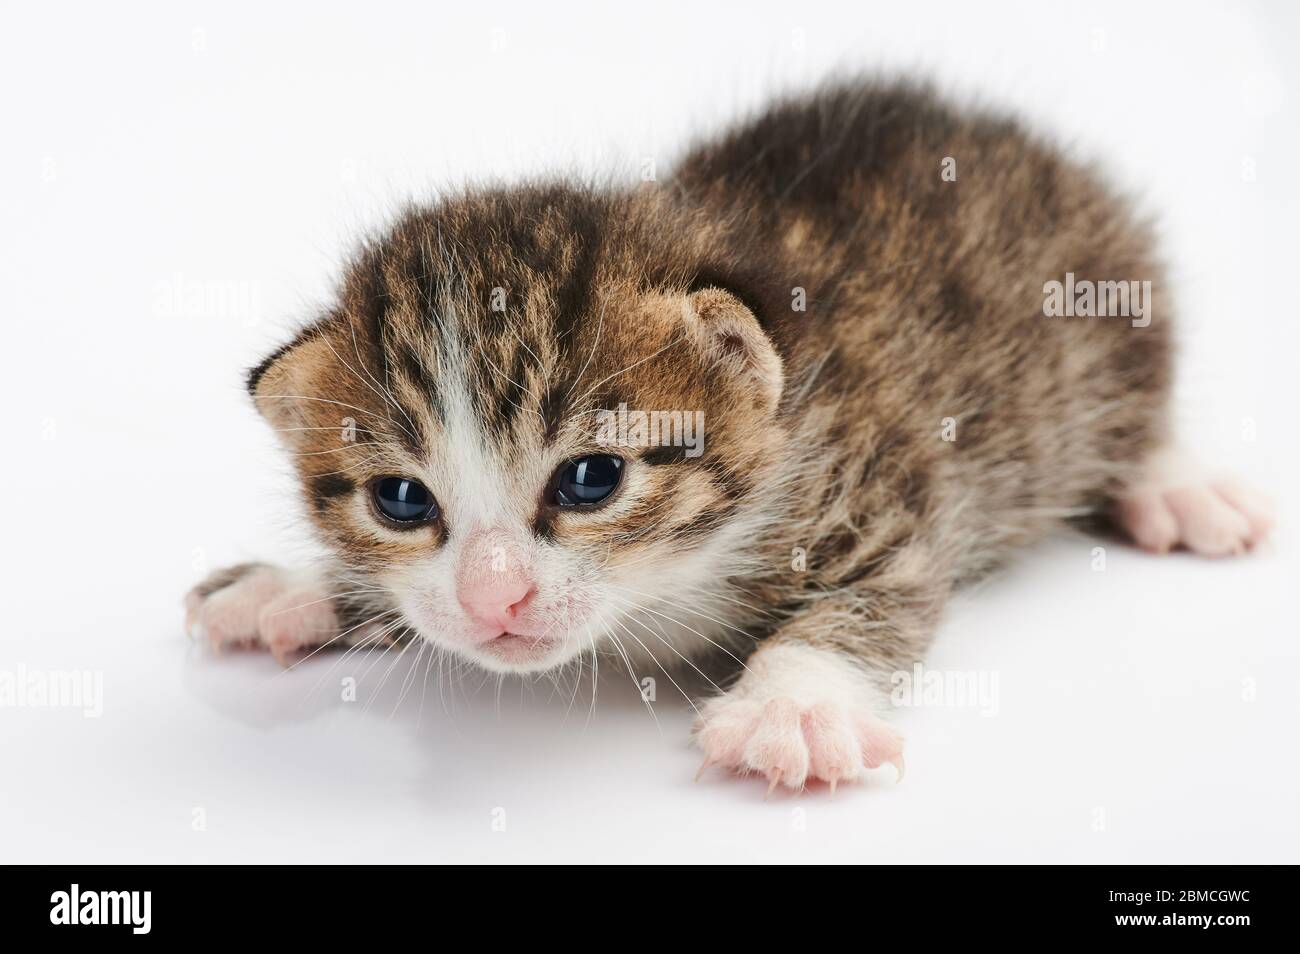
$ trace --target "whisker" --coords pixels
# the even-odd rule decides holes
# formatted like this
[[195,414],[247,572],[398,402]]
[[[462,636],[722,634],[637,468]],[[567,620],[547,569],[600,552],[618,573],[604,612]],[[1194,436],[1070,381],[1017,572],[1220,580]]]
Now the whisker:
[[660,616],[698,636],[716,648],[725,653],[747,670],[747,668],[741,659],[728,649],[697,630],[687,625],[682,621],[658,612],[629,600],[623,600],[638,611]]
[[268,615],[271,617],[305,608],[310,606],[344,597],[367,594],[376,591],[370,590],[355,590],[329,594],[323,597],[304,603],[278,610]]
[[[420,431],[419,427],[410,417],[406,411],[386,389],[381,390],[378,383],[368,371],[364,377],[343,359],[334,348],[327,335],[322,335],[319,339],[325,342],[337,359],[373,392],[399,411],[415,431]],[[364,362],[360,355],[354,325],[348,325],[351,335],[358,364],[364,367]],[[415,444],[419,445],[420,441],[415,432],[406,429],[400,421],[392,420]],[[370,379],[373,384],[367,383],[366,378]]]
[[280,678],[290,671],[296,668],[318,653],[362,627],[375,622],[384,616],[397,611],[393,610],[385,610],[363,621],[336,635],[321,645],[315,648],[305,656],[279,672],[274,678]]
[[[627,619],[638,624],[661,642],[683,661],[693,669],[713,687],[719,694],[724,691],[688,657],[682,653],[666,638],[666,634],[662,635],[657,634],[643,621],[632,615],[627,615]],[[692,701],[692,708],[696,708]]]
[[684,341],[684,335],[679,335],[667,344],[649,355],[618,371],[603,378],[591,387],[574,403],[578,405],[585,404],[586,400],[604,383],[656,357],[672,347]]
[[369,708],[377,698],[396,667],[414,643],[423,641],[422,640],[407,640],[400,651],[395,654],[393,660],[385,671],[381,679],[362,708],[363,713],[367,712]]
[[623,660],[634,687],[641,698],[657,727],[662,730],[652,706],[646,698],[634,673],[626,650],[617,636],[612,631],[608,633]]
[[[699,711],[694,702],[675,680],[669,672],[644,643],[620,620],[614,620],[615,625],[619,627],[641,647],[664,674],[692,708],[699,714]],[[644,700],[644,692],[637,683],[638,688]]]
[[680,609],[709,621],[725,627],[742,636],[754,640],[758,638],[746,630],[736,626],[724,620],[716,618],[705,613],[696,607],[675,601],[659,595],[642,592],[624,584],[620,584],[618,589]]
[[567,402],[580,382],[591,362],[595,354],[600,341],[603,328],[603,320],[608,302],[607,298],[602,300],[602,305],[599,317],[597,332],[590,352],[586,361],[566,394],[565,400]]

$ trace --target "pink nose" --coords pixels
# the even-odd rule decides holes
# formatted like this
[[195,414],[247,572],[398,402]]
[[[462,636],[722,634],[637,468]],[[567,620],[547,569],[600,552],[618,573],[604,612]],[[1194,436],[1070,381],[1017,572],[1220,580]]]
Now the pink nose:
[[464,609],[474,619],[500,631],[511,632],[518,624],[535,592],[531,581],[523,578],[504,578],[498,581],[485,579],[474,585],[458,587],[458,597]]
[[457,597],[469,617],[493,631],[488,638],[507,632],[519,633],[523,619],[536,592],[535,582],[527,550],[506,533],[499,530],[478,530],[467,539],[461,554],[456,584]]

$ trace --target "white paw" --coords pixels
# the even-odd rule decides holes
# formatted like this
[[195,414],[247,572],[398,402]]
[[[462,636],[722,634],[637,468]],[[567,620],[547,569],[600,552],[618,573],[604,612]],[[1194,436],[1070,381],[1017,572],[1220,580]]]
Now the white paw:
[[1119,502],[1117,516],[1120,525],[1141,548],[1162,554],[1180,546],[1198,554],[1212,557],[1243,554],[1264,540],[1272,528],[1274,521],[1272,505],[1266,498],[1232,480],[1211,478],[1198,474],[1194,467],[1179,465],[1178,458],[1166,457],[1155,465],[1151,479],[1133,487]]
[[803,647],[784,646],[760,650],[750,659],[749,669],[733,690],[705,704],[696,725],[695,738],[706,756],[702,770],[717,764],[742,774],[758,774],[769,780],[768,794],[779,784],[798,791],[813,779],[826,782],[833,792],[839,782],[860,780],[868,770],[891,762],[903,776],[902,735],[872,711],[868,703],[875,695],[851,663],[834,653]]
[[824,781],[834,791],[839,782],[860,780],[867,770],[891,762],[898,770],[900,780],[903,772],[902,737],[893,727],[863,707],[846,708],[835,702],[803,704],[782,696],[763,701],[725,696],[706,705],[696,729],[696,738],[705,755],[704,768],[718,764],[743,774],[760,774],[769,780],[769,794],[779,783],[797,791],[813,780]]
[[255,564],[220,570],[192,589],[185,598],[186,626],[192,637],[207,640],[215,652],[233,646],[266,648],[284,666],[290,653],[325,645],[340,633],[340,626],[333,601],[317,583],[304,581],[276,567]]

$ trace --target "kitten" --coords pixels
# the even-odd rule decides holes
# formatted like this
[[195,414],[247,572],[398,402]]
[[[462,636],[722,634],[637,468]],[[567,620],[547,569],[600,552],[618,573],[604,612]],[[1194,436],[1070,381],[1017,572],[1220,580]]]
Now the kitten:
[[[708,763],[765,776],[772,786],[855,780],[885,762],[902,769],[902,739],[887,721],[889,676],[919,660],[950,591],[1071,518],[1110,517],[1144,549],[1240,554],[1268,532],[1269,511],[1253,494],[1179,464],[1169,436],[1171,303],[1148,231],[1098,179],[1007,119],[952,110],[920,86],[847,83],[787,101],[688,153],[668,182],[605,190],[558,181],[468,192],[407,214],[357,256],[334,307],[249,374],[252,399],[295,457],[312,520],[335,560],[304,574],[251,564],[216,573],[187,596],[188,622],[216,646],[259,644],[278,656],[327,644],[418,640],[497,672],[533,672],[606,657],[638,674],[720,653],[746,661],[734,686],[704,704],[696,735]],[[1066,279],[1103,289],[1064,318],[1046,302]],[[1140,304],[1103,283],[1150,282]],[[1139,306],[1143,321],[1095,307]]]

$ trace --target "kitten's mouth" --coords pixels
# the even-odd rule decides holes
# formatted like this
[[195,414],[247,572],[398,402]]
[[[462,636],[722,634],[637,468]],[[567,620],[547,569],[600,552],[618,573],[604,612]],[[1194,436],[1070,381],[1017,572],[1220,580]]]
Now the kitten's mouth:
[[478,647],[501,661],[513,664],[524,664],[536,662],[548,656],[555,645],[556,640],[548,637],[513,633],[503,631],[501,634],[483,643]]

